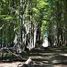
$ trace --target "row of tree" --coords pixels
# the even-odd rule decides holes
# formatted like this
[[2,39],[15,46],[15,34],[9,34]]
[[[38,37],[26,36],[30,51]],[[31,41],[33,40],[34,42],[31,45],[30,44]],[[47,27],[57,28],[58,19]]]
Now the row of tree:
[[67,6],[66,2],[67,2],[66,0],[53,0],[55,1],[51,0],[9,0],[11,1],[7,0],[0,0],[0,45],[1,47],[8,46],[8,47],[10,46],[14,46],[13,43],[17,46],[19,43],[21,48],[22,46],[22,49],[25,49],[26,47],[30,49],[34,47],[40,46],[44,38],[45,33],[47,33],[48,41],[50,42],[50,46],[66,46],[67,44],[67,29],[66,31],[67,27]]
[[66,31],[67,27],[67,11],[66,13],[67,9],[67,5],[66,3],[67,1],[65,0],[58,0],[60,1],[57,0],[53,1],[51,0],[49,1],[50,5],[50,9],[49,9],[51,13],[49,19],[50,17],[50,22],[48,27],[50,28],[48,28],[49,34],[49,38],[50,36],[49,40],[52,40],[51,43],[58,46],[66,46],[67,44],[67,29]]

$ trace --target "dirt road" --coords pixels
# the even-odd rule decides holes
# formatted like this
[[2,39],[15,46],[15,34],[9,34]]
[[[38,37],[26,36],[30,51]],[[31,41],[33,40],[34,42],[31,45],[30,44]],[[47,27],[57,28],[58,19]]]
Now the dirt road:
[[11,63],[0,63],[0,67],[17,67],[18,65],[19,64],[23,62],[13,62]]
[[[18,65],[19,64],[23,62],[13,62],[11,63],[0,63],[0,67],[17,67]],[[57,65],[52,65],[52,67],[67,67],[67,65],[64,65],[61,64]]]

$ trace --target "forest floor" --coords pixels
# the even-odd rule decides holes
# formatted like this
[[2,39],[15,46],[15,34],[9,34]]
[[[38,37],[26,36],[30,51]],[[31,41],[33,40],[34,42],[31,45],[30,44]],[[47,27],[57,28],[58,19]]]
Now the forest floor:
[[20,64],[23,62],[7,62],[9,63],[5,62],[6,63],[1,62],[0,65],[0,67],[17,67],[19,63]]
[[[55,48],[50,50],[49,49],[43,50],[39,49],[35,49],[30,52],[29,53],[29,57],[31,57],[34,62],[34,64],[35,66],[33,67],[67,67],[67,49],[64,48],[63,50],[61,49],[57,49]],[[25,62],[16,61],[18,62],[14,61],[16,62],[0,62],[0,67],[18,67],[18,64],[23,64]],[[64,63],[65,63],[65,64],[64,65]],[[42,64],[42,65],[41,66],[41,64]],[[45,66],[42,66],[43,65]]]
[[[18,64],[21,64],[23,62],[12,62],[10,63],[0,63],[0,67],[18,67]],[[60,64],[56,64],[58,65],[46,66],[47,67],[67,67],[67,65]]]

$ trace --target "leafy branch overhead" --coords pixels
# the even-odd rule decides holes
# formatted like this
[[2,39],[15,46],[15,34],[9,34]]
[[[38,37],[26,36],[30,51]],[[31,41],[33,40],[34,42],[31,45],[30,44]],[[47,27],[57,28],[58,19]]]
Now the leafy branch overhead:
[[[24,36],[26,36],[28,32],[27,31],[28,28],[26,27],[31,27],[31,32],[28,33],[33,35],[30,35],[30,36],[34,35],[31,33],[33,33],[35,28],[37,29],[37,34],[38,34],[36,38],[36,39],[40,38],[40,40],[43,39],[44,36],[47,31],[48,33],[48,38],[49,36],[51,41],[53,41],[50,43],[54,44],[56,41],[57,45],[61,44],[65,45],[63,44],[67,44],[66,40],[67,42],[67,3],[66,5],[67,0],[0,0],[0,41],[1,45],[3,43],[9,44],[7,43],[12,43],[14,40],[16,33],[18,32],[20,40],[22,41],[23,39],[22,35],[24,34]],[[31,37],[33,38],[35,36]],[[30,24],[31,22],[31,26]]]

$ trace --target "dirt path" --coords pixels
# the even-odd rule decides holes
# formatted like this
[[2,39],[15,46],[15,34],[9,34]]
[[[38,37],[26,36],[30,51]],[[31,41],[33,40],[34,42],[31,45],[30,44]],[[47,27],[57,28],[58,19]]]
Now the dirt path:
[[[17,67],[19,63],[20,64],[24,62],[13,62],[11,63],[0,63],[0,67]],[[67,65],[64,65],[60,64],[58,65],[54,65],[51,67],[67,67]]]
[[23,62],[13,62],[11,63],[0,63],[0,67],[17,67],[18,65],[19,64]]
[[53,67],[67,67],[67,65],[63,65],[62,64],[58,65],[54,65]]

